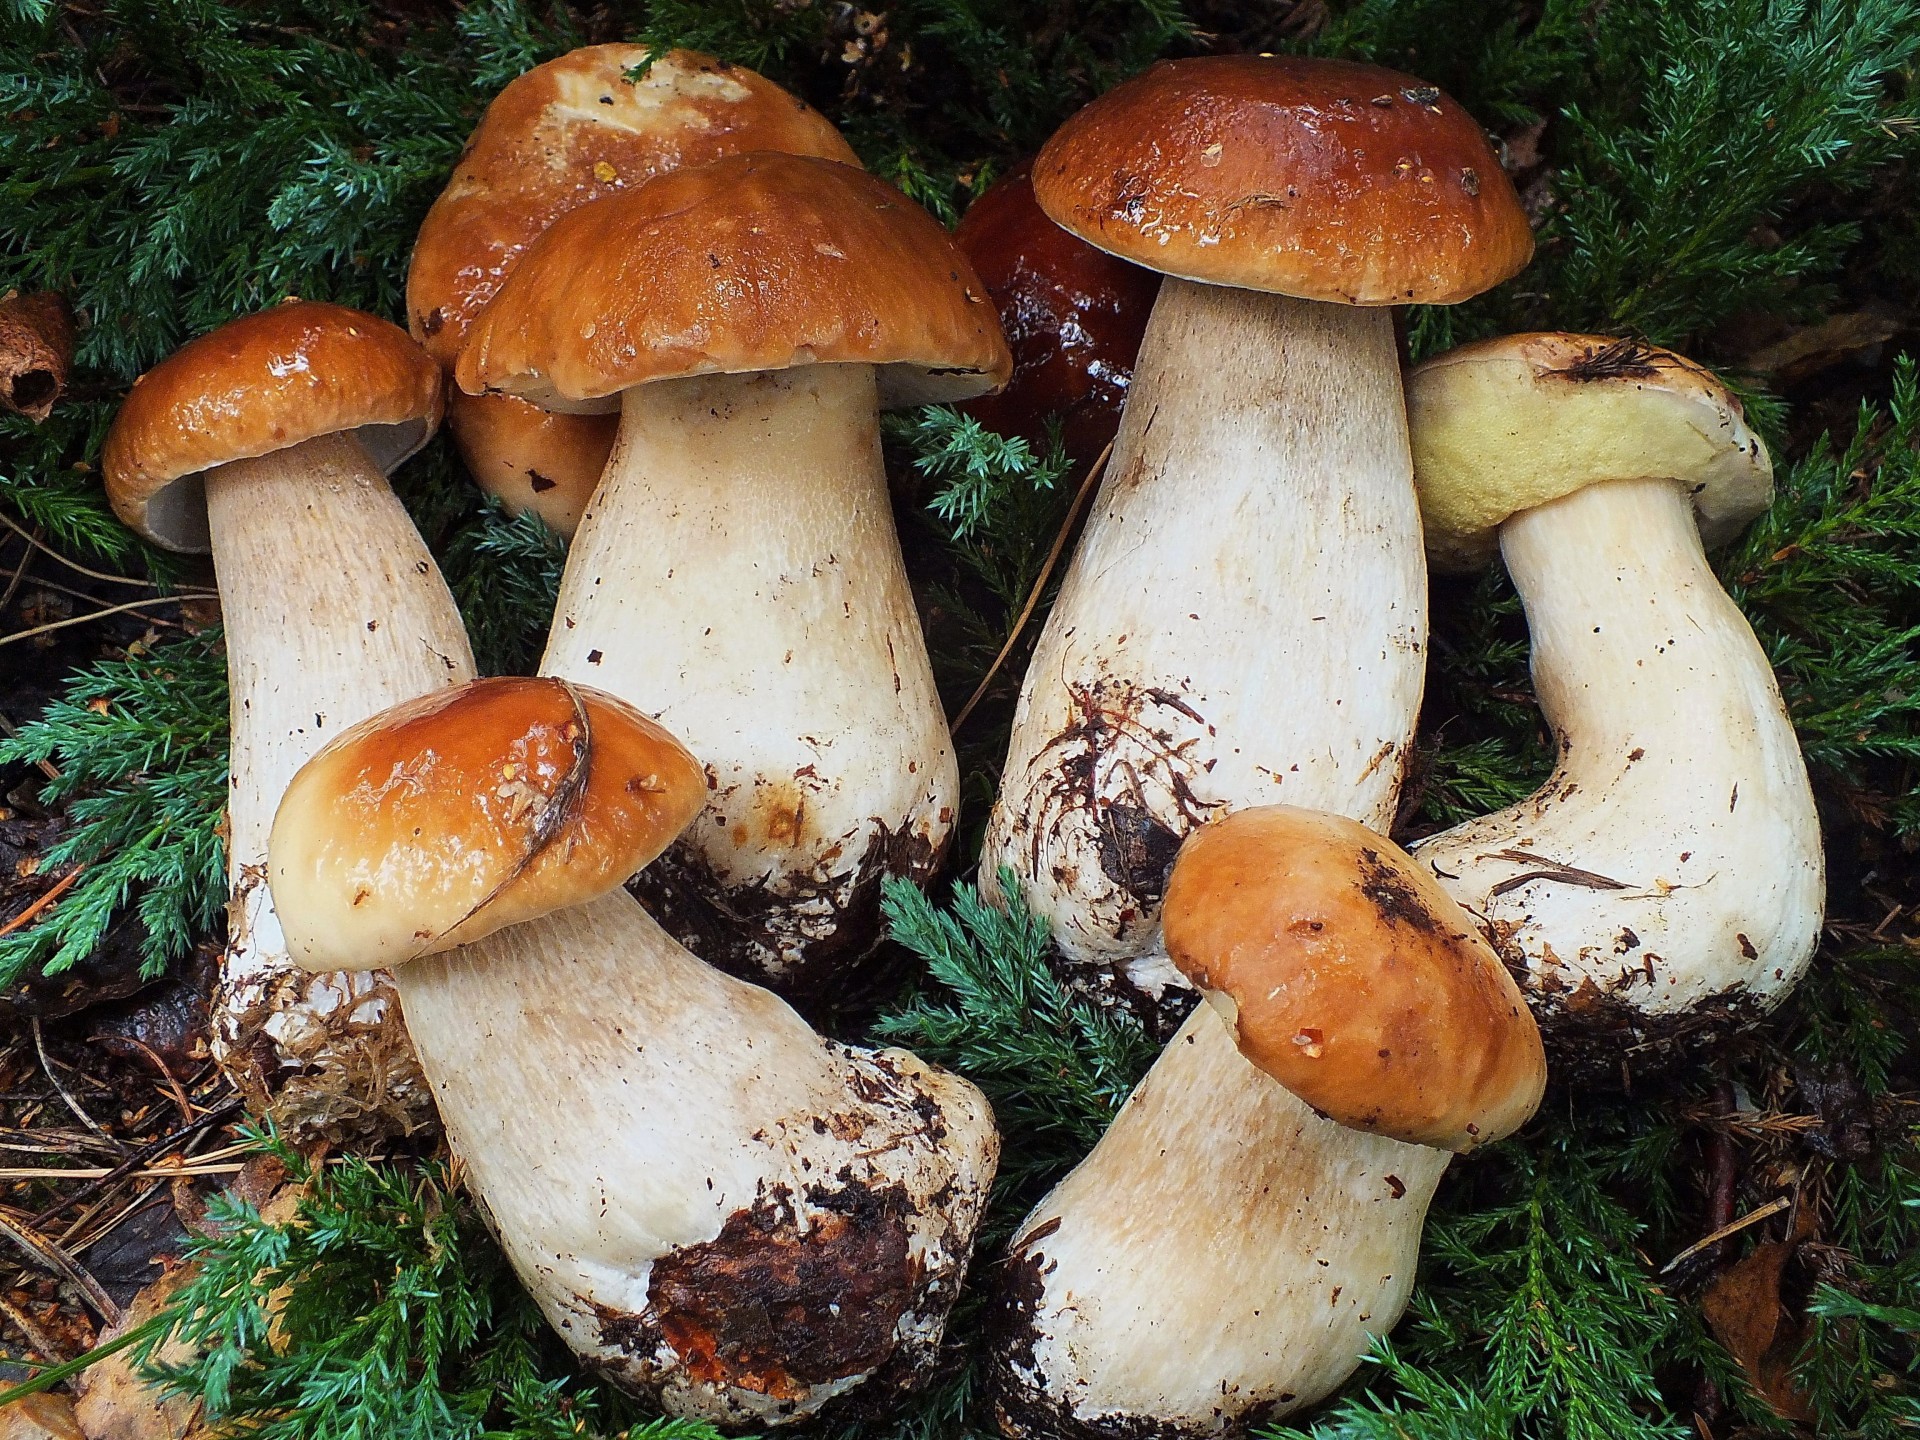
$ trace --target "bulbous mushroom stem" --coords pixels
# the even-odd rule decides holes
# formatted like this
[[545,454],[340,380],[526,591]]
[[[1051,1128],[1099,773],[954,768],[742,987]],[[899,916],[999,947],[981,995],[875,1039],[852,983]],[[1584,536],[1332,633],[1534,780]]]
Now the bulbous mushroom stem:
[[809,989],[869,951],[879,938],[879,879],[888,874],[927,878],[946,849],[958,784],[955,759],[901,557],[881,461],[874,369],[866,364],[820,364],[772,373],[671,379],[626,390],[615,451],[571,549],[543,671],[664,707],[656,715],[707,764],[711,801],[677,846],[640,876],[641,895],[675,935],[705,959],[789,989]]
[[1777,1004],[1803,973],[1817,942],[1825,890],[1819,829],[1805,767],[1771,667],[1741,612],[1720,586],[1705,558],[1686,487],[1665,479],[1602,482],[1509,518],[1500,529],[1500,546],[1529,618],[1535,691],[1561,752],[1552,778],[1528,800],[1434,836],[1415,849],[1449,893],[1486,923],[1511,968],[1522,969],[1536,1015],[1562,1051],[1586,1038],[1592,1063],[1612,1072],[1626,1059],[1649,1060],[1682,1032],[1696,1048],[1704,1030],[1738,1027]]
[[410,1126],[432,1114],[384,973],[310,975],[288,959],[265,881],[268,836],[276,808],[294,772],[338,732],[400,701],[473,678],[473,658],[456,607],[431,555],[381,471],[352,434],[336,434],[210,470],[203,481],[213,557],[221,592],[231,691],[232,766],[229,803],[230,938],[214,1008],[215,1055],[259,1107],[272,1093],[281,1123],[349,1129],[362,1122],[384,1129]]
[[1398,1321],[1413,1283],[1424,1217],[1449,1153],[1349,1129],[1319,1115],[1244,1059],[1217,1011],[1204,1005],[1191,1014],[1093,1152],[1025,1219],[1009,1250],[990,1362],[999,1421],[1008,1435],[1063,1440],[1220,1435],[1309,1406],[1345,1381],[1371,1341]]
[[618,892],[401,968],[396,983],[447,1129],[517,1273],[573,1348],[630,1387],[656,1396],[670,1412],[731,1424],[772,1424],[802,1418],[872,1375],[906,1383],[924,1376],[958,1288],[998,1153],[991,1111],[975,1087],[904,1052],[855,1050],[821,1039],[778,997],[718,972],[680,947],[625,892]]
[[1000,795],[989,822],[982,875],[1011,866],[1032,908],[1048,919],[1071,979],[1087,990],[1154,1007],[1164,993],[1192,994],[1160,946],[1158,912],[1168,869],[1185,834],[1227,810],[1265,803],[1330,806],[1384,832],[1390,823],[1425,679],[1426,573],[1390,312],[1186,282],[1165,278],[1145,334],[1118,437],[1089,523],[1025,678]]

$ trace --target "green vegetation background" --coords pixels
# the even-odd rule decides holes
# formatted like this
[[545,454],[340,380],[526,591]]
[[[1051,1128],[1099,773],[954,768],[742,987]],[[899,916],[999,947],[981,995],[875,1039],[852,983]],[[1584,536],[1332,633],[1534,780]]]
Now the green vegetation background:
[[[1435,1209],[1412,1314],[1339,1401],[1306,1422],[1319,1437],[1647,1437],[1795,1433],[1894,1438],[1920,1429],[1920,1179],[1911,1048],[1920,989],[1906,915],[1920,900],[1912,848],[1920,838],[1920,394],[1897,349],[1917,338],[1920,0],[1192,0],[901,0],[869,10],[827,0],[670,0],[576,9],[506,0],[299,4],[286,0],[0,0],[0,287],[61,289],[85,318],[75,390],[45,426],[0,419],[0,515],[82,562],[172,581],[179,564],[145,551],[102,506],[91,466],[116,401],[134,375],[193,334],[294,293],[398,315],[410,238],[488,98],[524,68],[589,39],[641,38],[702,48],[769,73],[826,109],[869,162],[947,220],[1083,101],[1156,57],[1222,49],[1290,49],[1381,60],[1444,86],[1501,136],[1540,231],[1540,257],[1521,279],[1469,306],[1408,316],[1416,357],[1477,334],[1546,326],[1642,336],[1729,368],[1781,460],[1778,502],[1721,567],[1774,660],[1816,779],[1833,867],[1832,923],[1813,977],[1761,1035],[1653,1085],[1551,1096],[1523,1137],[1453,1168]],[[297,1227],[275,1231],[236,1202],[175,1318],[205,1349],[175,1380],[263,1436],[308,1439],[705,1433],[646,1421],[567,1362],[518,1293],[444,1168],[428,1160],[325,1170]],[[65,695],[0,749],[6,763],[54,758],[64,776],[46,796],[71,822],[51,862],[88,861],[84,880],[46,923],[0,939],[6,978],[81,962],[131,905],[150,967],[171,963],[218,923],[225,734],[223,658],[211,632],[110,657],[59,683]],[[927,964],[920,987],[879,1016],[843,1019],[958,1066],[989,1089],[1008,1132],[1006,1173],[978,1273],[1028,1203],[1091,1143],[1152,1054],[1143,1036],[1074,1004],[1049,981],[1038,927],[983,907],[964,883],[949,897],[891,896],[896,937]],[[1053,458],[930,411],[891,431],[902,523],[950,706],[971,693],[1034,580],[1078,478]],[[1440,589],[1421,756],[1402,827],[1416,833],[1524,795],[1547,768],[1516,602],[1499,577]],[[445,445],[435,445],[398,482],[454,586],[488,667],[524,668],[538,645],[562,554],[549,536],[477,503]],[[1701,1290],[1778,1221],[1665,1275],[1661,1265],[1703,1235],[1712,1171],[1731,1173],[1736,1215],[1789,1193],[1799,1225],[1780,1288],[1779,1339],[1811,1421],[1779,1418],[1701,1321]],[[956,1315],[950,1371],[925,1398],[847,1435],[958,1436],[985,1430],[969,1381],[977,1302]],[[1743,373],[1757,336],[1841,334],[1864,313],[1894,337],[1803,384],[1778,367]],[[1023,649],[961,737],[975,822],[989,797]],[[284,1343],[268,1342],[265,1296],[291,1286]],[[19,648],[0,651],[0,684],[24,672]]]

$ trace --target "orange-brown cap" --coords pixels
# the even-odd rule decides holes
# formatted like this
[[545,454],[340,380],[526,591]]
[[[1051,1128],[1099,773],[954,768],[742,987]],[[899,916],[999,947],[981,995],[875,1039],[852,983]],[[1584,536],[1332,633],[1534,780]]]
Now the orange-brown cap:
[[892,186],[860,170],[827,160],[768,152],[736,156],[672,173],[561,218],[531,246],[474,326],[455,373],[463,390],[509,392],[547,408],[583,412],[615,410],[620,392],[643,383],[708,373],[748,373],[816,363],[863,363],[877,366],[883,404],[913,404],[973,397],[1005,382],[1012,364],[990,296],[945,230]]
[[1442,1149],[1465,1151],[1508,1135],[1532,1115],[1544,1088],[1545,1062],[1539,1031],[1514,981],[1465,913],[1407,852],[1350,819],[1295,807],[1273,806],[1241,810],[1194,833],[1183,846],[1168,883],[1163,914],[1166,946],[1175,964],[1232,1018],[1241,1052],[1315,1109],[1347,1127]]
[[1042,150],[1033,169],[1036,196],[1051,218],[1089,242],[1131,261],[1187,279],[1324,301],[1368,305],[1458,303],[1516,274],[1530,259],[1534,244],[1526,215],[1481,127],[1453,101],[1423,81],[1371,65],[1298,57],[1233,55],[1164,62],[1125,82],[1071,117]]
[[577,415],[549,412],[507,394],[472,396],[455,389],[448,399],[447,427],[469,472],[479,487],[500,499],[514,514],[531,512],[558,535],[572,537],[604,469],[618,429],[618,415]]
[[400,328],[382,319],[328,303],[295,301],[240,319],[200,337],[137,379],[107,435],[101,458],[107,496],[117,515],[145,538],[169,549],[205,553],[210,547],[200,476],[208,469],[237,460],[260,457],[326,435],[352,430],[381,469],[388,474],[429,439],[442,420],[443,382],[438,366]]
[[660,853],[703,807],[704,771],[668,731],[613,695],[553,679],[481,679],[400,705],[344,731],[297,772],[277,811],[269,842],[269,875],[275,907],[293,960],[317,972],[387,967],[473,941],[499,929],[606,894]]
[[473,318],[484,308],[522,252],[560,216],[594,200],[641,185],[660,174],[746,151],[767,150],[813,155],[857,166],[858,159],[833,125],[810,106],[751,70],[696,52],[675,49],[659,56],[635,81],[625,77],[647,60],[647,48],[629,43],[583,47],[532,69],[511,82],[488,106],[449,182],[421,225],[408,274],[408,314],[411,331],[444,367],[452,368]]

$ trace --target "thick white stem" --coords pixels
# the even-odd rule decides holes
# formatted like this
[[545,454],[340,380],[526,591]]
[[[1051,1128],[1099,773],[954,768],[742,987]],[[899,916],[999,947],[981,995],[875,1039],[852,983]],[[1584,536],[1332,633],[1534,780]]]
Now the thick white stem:
[[853,1050],[819,1038],[785,1003],[758,987],[727,977],[685,951],[622,891],[401,969],[396,980],[450,1139],[521,1278],[574,1349],[677,1413],[737,1424],[776,1423],[805,1416],[878,1371],[903,1382],[925,1372],[961,1278],[998,1153],[991,1112],[977,1089],[902,1052]]
[[1570,1039],[1582,1031],[1611,1051],[1610,1067],[1633,1057],[1612,1021],[1624,1023],[1635,1043],[1656,1047],[1669,1035],[1740,1023],[1776,1005],[1804,971],[1817,941],[1825,888],[1819,830],[1805,767],[1772,671],[1750,628],[1707,565],[1684,487],[1657,478],[1599,484],[1508,519],[1500,534],[1502,552],[1528,613],[1536,694],[1561,750],[1553,778],[1528,800],[1428,839],[1416,851],[1463,906],[1483,917],[1510,964],[1524,967],[1536,1012]]
[[282,1122],[337,1132],[404,1127],[430,1114],[384,973],[312,976],[288,960],[264,880],[268,833],[281,796],[296,770],[339,731],[395,703],[472,678],[474,665],[457,609],[422,539],[377,466],[350,435],[336,435],[219,468],[205,476],[206,501],[223,611],[231,688],[232,772],[229,805],[230,940],[215,1006],[215,1052],[257,1106],[274,1092]]
[[1024,1220],[1007,1264],[993,1358],[996,1399],[1013,1434],[1029,1437],[1216,1436],[1311,1405],[1345,1381],[1374,1337],[1391,1329],[1404,1308],[1414,1277],[1424,1216],[1449,1154],[1353,1131],[1325,1119],[1245,1061],[1215,1009],[1203,1005],[1190,1016],[1094,1151]]
[[1425,568],[1390,314],[1168,280],[1164,281],[1140,353],[1119,435],[1091,518],[1025,679],[999,799],[990,818],[982,874],[1011,866],[1032,907],[1047,918],[1076,984],[1150,1003],[1170,987],[1188,990],[1160,947],[1158,911],[1167,871],[1185,834],[1227,810],[1265,803],[1328,805],[1384,831],[1390,823],[1423,687],[1426,628]]
[[878,880],[886,873],[925,877],[937,866],[952,825],[957,785],[955,759],[902,562],[881,462],[875,382],[871,366],[819,365],[766,375],[712,376],[653,384],[627,392],[614,454],[572,546],[543,671],[610,690],[659,718],[705,763],[710,803],[677,847],[641,877],[644,896],[670,930],[706,959],[789,986],[816,982],[878,941]]

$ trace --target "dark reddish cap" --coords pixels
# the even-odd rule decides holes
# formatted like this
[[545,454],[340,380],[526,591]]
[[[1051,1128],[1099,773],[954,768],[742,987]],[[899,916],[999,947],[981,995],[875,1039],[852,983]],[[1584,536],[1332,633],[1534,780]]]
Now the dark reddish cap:
[[297,772],[278,807],[268,847],[273,898],[292,959],[320,972],[385,967],[465,944],[505,927],[606,894],[662,852],[705,803],[705,776],[697,761],[668,731],[615,696],[555,679],[484,679],[396,706],[343,732]]
[[1515,275],[1530,259],[1534,243],[1526,215],[1479,123],[1435,87],[1391,70],[1349,62],[1293,57],[1236,55],[1163,62],[1110,91],[1068,120],[1035,160],[1034,185],[1040,204],[1056,221],[1098,247],[1156,270],[1196,281],[1351,304],[1456,303]]
[[616,409],[620,392],[643,383],[710,373],[752,373],[819,363],[862,363],[877,366],[883,404],[915,404],[972,397],[1004,383],[1012,364],[986,289],[943,227],[893,187],[861,170],[826,160],[770,152],[736,156],[672,173],[559,219],[528,251],[474,326],[455,372],[462,390],[511,392],[544,408],[588,412]]
[[1163,915],[1165,944],[1174,964],[1231,1017],[1242,1053],[1320,1113],[1349,1128],[1462,1152],[1510,1134],[1534,1112],[1544,1088],[1545,1064],[1540,1034],[1517,986],[1486,940],[1427,870],[1398,846],[1346,817],[1293,807],[1267,806],[1242,810],[1193,833],[1184,844],[1168,880]]
[[1013,358],[1013,376],[1003,392],[967,403],[966,410],[996,432],[1042,441],[1049,417],[1061,416],[1066,453],[1079,462],[1090,462],[1114,436],[1129,387],[1133,365],[1158,288],[1160,276],[1089,245],[1047,218],[1033,195],[1029,159],[973,202],[954,233],[954,241],[972,262],[994,300]]
[[371,315],[327,303],[295,301],[237,320],[190,342],[136,381],[104,442],[102,461],[107,497],[120,518],[147,539],[166,548],[204,553],[210,546],[200,474],[216,466],[267,455],[325,435],[352,431],[382,472],[389,473],[422,446],[439,425],[443,409],[443,376],[430,357],[397,326]]
[[777,150],[859,164],[833,124],[803,102],[751,70],[695,52],[675,49],[660,56],[637,81],[626,78],[649,54],[643,45],[605,44],[581,48],[520,75],[494,99],[471,137],[451,179],[421,225],[407,278],[410,329],[444,367],[452,368],[473,318],[485,307],[523,251],[561,215],[670,171],[746,151]]

